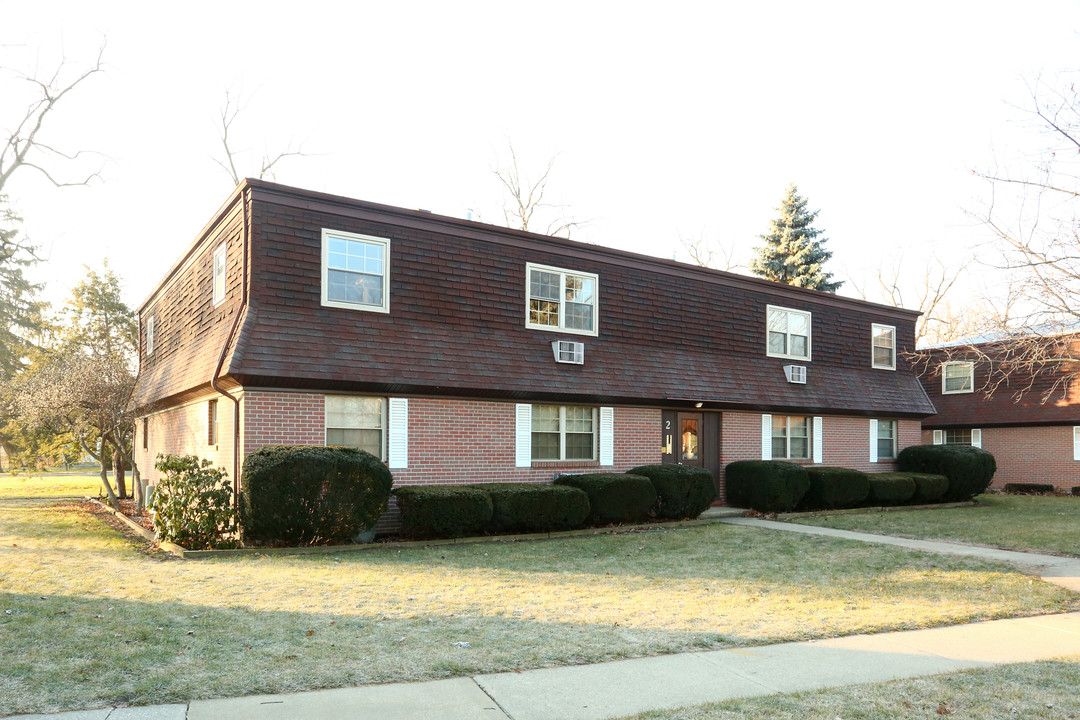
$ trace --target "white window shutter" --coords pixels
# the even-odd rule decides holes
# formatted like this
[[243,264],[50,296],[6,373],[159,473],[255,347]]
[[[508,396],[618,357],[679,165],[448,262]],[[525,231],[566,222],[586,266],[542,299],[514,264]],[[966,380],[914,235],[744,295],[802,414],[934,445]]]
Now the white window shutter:
[[408,465],[408,398],[389,398],[388,466],[392,469],[406,469]]
[[971,429],[971,446],[981,448],[982,446],[981,433],[981,429]]
[[599,430],[600,434],[599,443],[599,455],[600,465],[605,466],[610,466],[614,464],[613,439],[613,407],[601,407],[599,410],[600,415],[599,424]]
[[1080,462],[1080,426],[1073,426],[1073,459]]
[[772,415],[766,414],[762,414],[762,460],[772,460]]
[[515,466],[520,467],[531,467],[531,404],[517,404],[515,419]]
[[819,464],[823,462],[823,419],[820,417],[813,417],[813,462]]
[[940,445],[944,443],[944,434],[942,430],[933,430],[933,439],[932,441],[934,445]]
[[869,420],[870,427],[869,434],[870,438],[869,455],[869,461],[872,463],[878,463],[878,445],[877,441],[878,429],[878,420],[874,419]]

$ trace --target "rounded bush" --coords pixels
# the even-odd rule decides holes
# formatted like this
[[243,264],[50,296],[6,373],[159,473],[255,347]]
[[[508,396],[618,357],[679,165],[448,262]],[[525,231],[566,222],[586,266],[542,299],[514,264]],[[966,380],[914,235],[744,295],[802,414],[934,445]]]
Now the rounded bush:
[[1055,492],[1054,485],[1046,483],[1029,483],[1020,482],[1016,483],[1006,483],[1002,492],[1010,494],[1051,494]]
[[657,495],[652,483],[646,476],[617,473],[597,473],[591,474],[563,475],[555,480],[556,484],[578,488],[587,494],[590,504],[590,512],[585,523],[592,525],[637,522],[645,520],[656,502]]
[[870,491],[868,500],[870,504],[885,506],[901,505],[907,502],[916,494],[916,482],[911,473],[889,472],[887,473],[872,473],[867,475]]
[[898,466],[901,471],[928,473],[944,475],[948,478],[948,488],[944,497],[944,501],[966,501],[985,491],[992,481],[996,468],[996,463],[992,454],[979,448],[965,445],[920,445],[904,448],[898,455]]
[[267,446],[249,455],[243,464],[240,503],[242,534],[245,543],[282,543],[290,545],[305,545],[343,543],[372,528],[387,506],[393,480],[390,471],[379,459],[362,450],[344,447],[300,446]]
[[793,510],[808,490],[810,482],[805,469],[797,464],[784,461],[771,460],[767,461],[751,460],[730,463],[725,468],[725,489],[728,503],[736,507],[743,507],[763,512],[787,512]]
[[712,504],[717,495],[713,478],[709,470],[699,467],[671,464],[641,466],[628,470],[626,474],[641,475],[650,479],[658,497],[655,513],[658,518],[672,519],[693,518],[699,515]]
[[527,483],[485,483],[470,486],[488,493],[492,503],[492,515],[488,528],[495,533],[518,532],[546,532],[570,530],[582,527],[591,510],[588,494],[578,488],[562,485]]
[[162,540],[176,543],[187,549],[194,550],[235,547],[236,514],[233,504],[233,491],[224,468],[214,468],[211,461],[192,456],[159,455],[154,466],[161,473],[150,503],[155,531]]
[[394,491],[401,514],[402,534],[408,537],[425,538],[477,536],[492,519],[493,506],[491,497],[483,490],[472,487],[457,485],[419,485],[401,487]]
[[909,472],[908,475],[915,481],[916,487],[915,493],[912,497],[909,504],[927,504],[941,502],[949,488],[949,481],[946,476],[938,474]]
[[848,468],[824,466],[811,466],[806,468],[809,486],[798,506],[800,510],[844,509],[854,507],[866,500],[870,492],[869,481],[865,473]]

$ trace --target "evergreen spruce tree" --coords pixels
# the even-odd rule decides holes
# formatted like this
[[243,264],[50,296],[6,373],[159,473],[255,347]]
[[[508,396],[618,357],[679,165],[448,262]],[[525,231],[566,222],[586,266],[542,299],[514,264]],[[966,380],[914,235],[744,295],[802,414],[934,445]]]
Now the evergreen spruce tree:
[[764,243],[750,263],[750,270],[755,274],[767,279],[799,287],[834,292],[842,285],[844,281],[832,281],[833,274],[824,270],[824,265],[833,255],[823,247],[828,238],[822,237],[823,231],[812,226],[819,212],[807,210],[808,201],[799,195],[796,185],[791,183],[778,210],[780,216],[770,221],[770,229],[768,233],[759,237]]

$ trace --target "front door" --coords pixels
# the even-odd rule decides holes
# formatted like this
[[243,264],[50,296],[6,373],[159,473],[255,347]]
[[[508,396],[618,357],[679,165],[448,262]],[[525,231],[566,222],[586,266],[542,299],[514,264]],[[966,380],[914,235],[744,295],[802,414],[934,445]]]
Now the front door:
[[719,448],[711,448],[718,440],[718,413],[686,412],[665,409],[663,413],[662,444],[662,462],[706,467],[712,471],[708,459],[711,453]]

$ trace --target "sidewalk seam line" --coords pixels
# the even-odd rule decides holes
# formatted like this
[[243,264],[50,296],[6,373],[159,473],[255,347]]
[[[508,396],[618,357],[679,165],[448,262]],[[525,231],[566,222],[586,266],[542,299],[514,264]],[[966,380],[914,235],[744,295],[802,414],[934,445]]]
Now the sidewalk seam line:
[[470,676],[469,680],[472,680],[477,687],[479,689],[493,702],[498,710],[509,720],[515,720],[512,714],[507,711],[496,698],[481,685],[475,676]]

